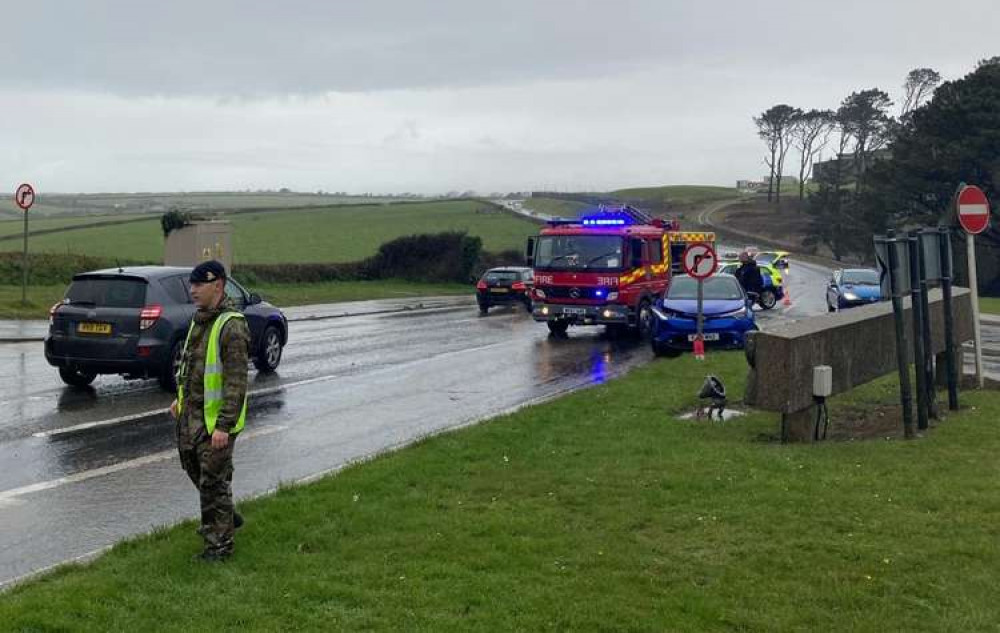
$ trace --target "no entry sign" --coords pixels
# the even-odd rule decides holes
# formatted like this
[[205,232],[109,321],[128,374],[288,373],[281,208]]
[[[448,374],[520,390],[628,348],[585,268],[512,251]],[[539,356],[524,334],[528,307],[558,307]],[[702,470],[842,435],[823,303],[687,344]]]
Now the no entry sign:
[[975,235],[984,232],[989,225],[990,211],[988,201],[983,191],[977,186],[972,185],[963,187],[958,196],[958,220],[967,233]]
[[705,243],[695,243],[687,247],[683,253],[682,262],[684,271],[690,276],[697,279],[704,279],[710,276],[716,272],[718,264],[717,256],[713,247]]
[[18,186],[15,192],[15,202],[22,210],[27,211],[33,205],[35,198],[35,192],[33,188],[30,184],[25,183]]

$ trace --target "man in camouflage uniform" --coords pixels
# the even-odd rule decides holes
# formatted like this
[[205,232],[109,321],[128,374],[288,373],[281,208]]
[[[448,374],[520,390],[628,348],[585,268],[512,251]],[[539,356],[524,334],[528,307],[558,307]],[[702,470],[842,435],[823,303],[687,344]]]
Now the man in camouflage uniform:
[[205,548],[200,558],[207,561],[223,560],[233,554],[234,529],[242,524],[242,518],[234,510],[231,487],[233,468],[232,460],[236,434],[232,432],[243,410],[248,381],[249,331],[244,318],[233,318],[222,326],[219,354],[223,379],[223,403],[212,435],[207,430],[204,409],[205,395],[204,390],[205,361],[212,326],[222,313],[236,311],[225,295],[226,270],[222,264],[214,260],[200,264],[190,273],[191,295],[197,307],[177,377],[178,386],[183,389],[184,396],[179,416],[177,399],[170,407],[177,420],[177,441],[182,466],[200,493],[201,525],[198,531],[204,539]]

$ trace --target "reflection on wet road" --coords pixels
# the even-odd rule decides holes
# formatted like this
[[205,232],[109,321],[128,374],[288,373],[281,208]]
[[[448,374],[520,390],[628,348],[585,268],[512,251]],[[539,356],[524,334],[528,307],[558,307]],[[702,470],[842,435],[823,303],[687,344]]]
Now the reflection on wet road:
[[[600,328],[573,328],[568,339],[550,339],[544,325],[533,323],[523,310],[498,310],[483,319],[469,306],[294,323],[279,374],[270,376],[251,374],[251,403],[247,426],[236,450],[235,491],[239,497],[262,493],[281,483],[314,475],[444,429],[468,424],[507,410],[616,377],[652,358],[649,348],[634,341],[609,339]],[[174,425],[165,412],[172,398],[152,382],[129,382],[103,376],[90,389],[65,388],[42,356],[40,343],[0,345],[0,582],[109,546],[121,538],[194,516],[198,501],[174,454]],[[793,304],[761,315],[762,327],[779,327],[783,320],[824,312],[822,292],[828,272],[801,264],[791,275]]]

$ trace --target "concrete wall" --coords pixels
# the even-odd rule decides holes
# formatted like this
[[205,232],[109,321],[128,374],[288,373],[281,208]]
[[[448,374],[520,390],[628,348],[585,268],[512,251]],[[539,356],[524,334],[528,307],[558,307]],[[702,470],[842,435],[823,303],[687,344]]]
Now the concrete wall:
[[[890,301],[793,322],[777,331],[753,333],[748,341],[747,358],[750,368],[745,397],[746,403],[756,408],[786,414],[804,411],[813,405],[812,392],[812,367],[826,364],[833,368],[833,394],[841,393],[879,377],[897,371],[894,317]],[[954,288],[953,295],[956,346],[973,338],[970,295],[966,288]],[[940,289],[929,292],[933,352],[939,353],[945,350],[943,307]],[[912,362],[912,324],[908,298],[905,302],[907,352]]]

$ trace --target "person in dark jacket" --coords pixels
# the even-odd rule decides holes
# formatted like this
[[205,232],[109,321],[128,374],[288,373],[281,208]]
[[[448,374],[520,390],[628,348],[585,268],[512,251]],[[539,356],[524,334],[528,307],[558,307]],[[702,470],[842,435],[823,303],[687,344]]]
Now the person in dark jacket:
[[758,266],[751,256],[746,252],[741,252],[739,258],[741,263],[735,274],[735,276],[743,288],[745,292],[759,295],[763,288],[763,279]]

